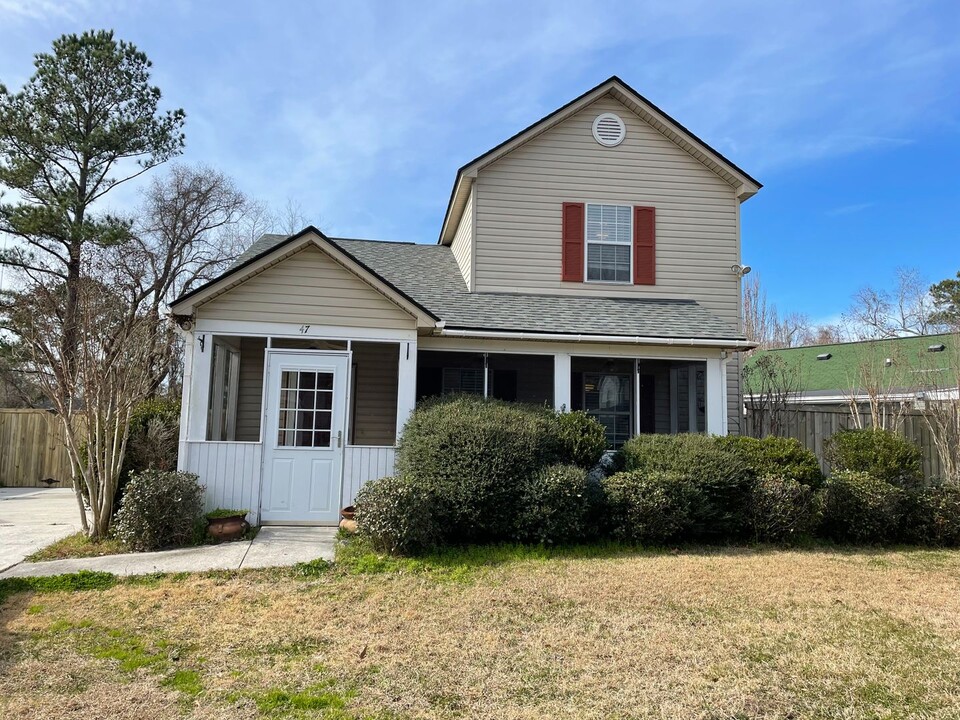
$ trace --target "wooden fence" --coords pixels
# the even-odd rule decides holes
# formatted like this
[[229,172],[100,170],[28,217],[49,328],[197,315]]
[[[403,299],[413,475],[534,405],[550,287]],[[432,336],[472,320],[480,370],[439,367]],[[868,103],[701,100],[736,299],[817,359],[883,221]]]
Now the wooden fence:
[[63,429],[59,417],[45,410],[27,409],[0,409],[0,486],[11,487],[44,487],[48,485],[44,480],[57,480],[53,487],[70,487],[72,474],[70,461],[64,444]]
[[[824,457],[825,442],[841,429],[851,429],[856,427],[848,408],[821,406],[801,406],[781,413],[777,435],[795,438],[816,454],[824,472],[829,472],[829,466]],[[922,411],[910,410],[902,416],[897,432],[921,447],[924,474],[927,479],[941,478],[942,468],[934,441]],[[760,436],[759,428],[769,428],[769,411],[746,409],[744,435]],[[871,427],[871,418],[868,412],[860,415],[862,427]]]

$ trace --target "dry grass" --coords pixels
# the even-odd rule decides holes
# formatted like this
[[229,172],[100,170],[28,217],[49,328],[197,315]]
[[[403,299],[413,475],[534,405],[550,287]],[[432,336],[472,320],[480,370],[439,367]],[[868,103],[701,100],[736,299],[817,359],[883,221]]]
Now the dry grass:
[[85,533],[77,532],[45,547],[29,556],[26,561],[32,562],[100,556],[127,553],[131,552],[125,545],[115,538],[107,538],[97,542],[92,541]]
[[534,552],[497,551],[432,563],[395,563],[361,555],[330,571],[273,571],[155,579],[96,591],[13,595],[0,612],[0,718],[134,717],[509,718],[953,718],[960,716],[960,551],[769,551],[729,549],[664,554],[611,552],[595,557],[542,557]]

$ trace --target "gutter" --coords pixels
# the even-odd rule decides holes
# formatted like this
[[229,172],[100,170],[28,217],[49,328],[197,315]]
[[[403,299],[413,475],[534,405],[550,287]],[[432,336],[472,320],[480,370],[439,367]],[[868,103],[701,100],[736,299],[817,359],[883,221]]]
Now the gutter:
[[751,349],[758,346],[752,341],[731,339],[670,338],[643,336],[602,335],[497,331],[450,329],[440,326],[438,334],[443,337],[501,339],[532,341],[552,341],[582,343],[607,343],[689,347],[703,347],[729,349]]

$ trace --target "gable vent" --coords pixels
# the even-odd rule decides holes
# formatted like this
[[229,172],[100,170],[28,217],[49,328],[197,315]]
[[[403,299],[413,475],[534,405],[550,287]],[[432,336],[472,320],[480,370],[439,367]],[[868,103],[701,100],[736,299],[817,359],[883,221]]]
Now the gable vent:
[[623,140],[625,136],[625,125],[623,121],[618,115],[611,113],[602,113],[594,120],[592,128],[593,135],[596,141],[600,144],[607,147],[611,147],[619,145]]

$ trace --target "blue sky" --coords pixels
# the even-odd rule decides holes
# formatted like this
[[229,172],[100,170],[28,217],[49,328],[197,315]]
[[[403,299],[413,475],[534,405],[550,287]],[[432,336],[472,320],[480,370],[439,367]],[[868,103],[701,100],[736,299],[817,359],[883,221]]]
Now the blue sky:
[[[0,0],[0,82],[16,89],[30,76],[32,56],[62,33],[109,27],[150,55],[167,107],[183,107],[188,114],[186,160],[221,167],[247,192],[278,207],[291,198],[326,231],[336,235],[434,243],[457,167],[611,75],[618,75],[766,185],[742,210],[743,253],[781,309],[827,320],[846,308],[851,295],[864,284],[889,285],[898,266],[918,267],[931,281],[954,275],[960,262],[960,2],[942,2],[788,2],[499,2],[160,2]],[[130,193],[113,200],[123,206],[136,201]]]

